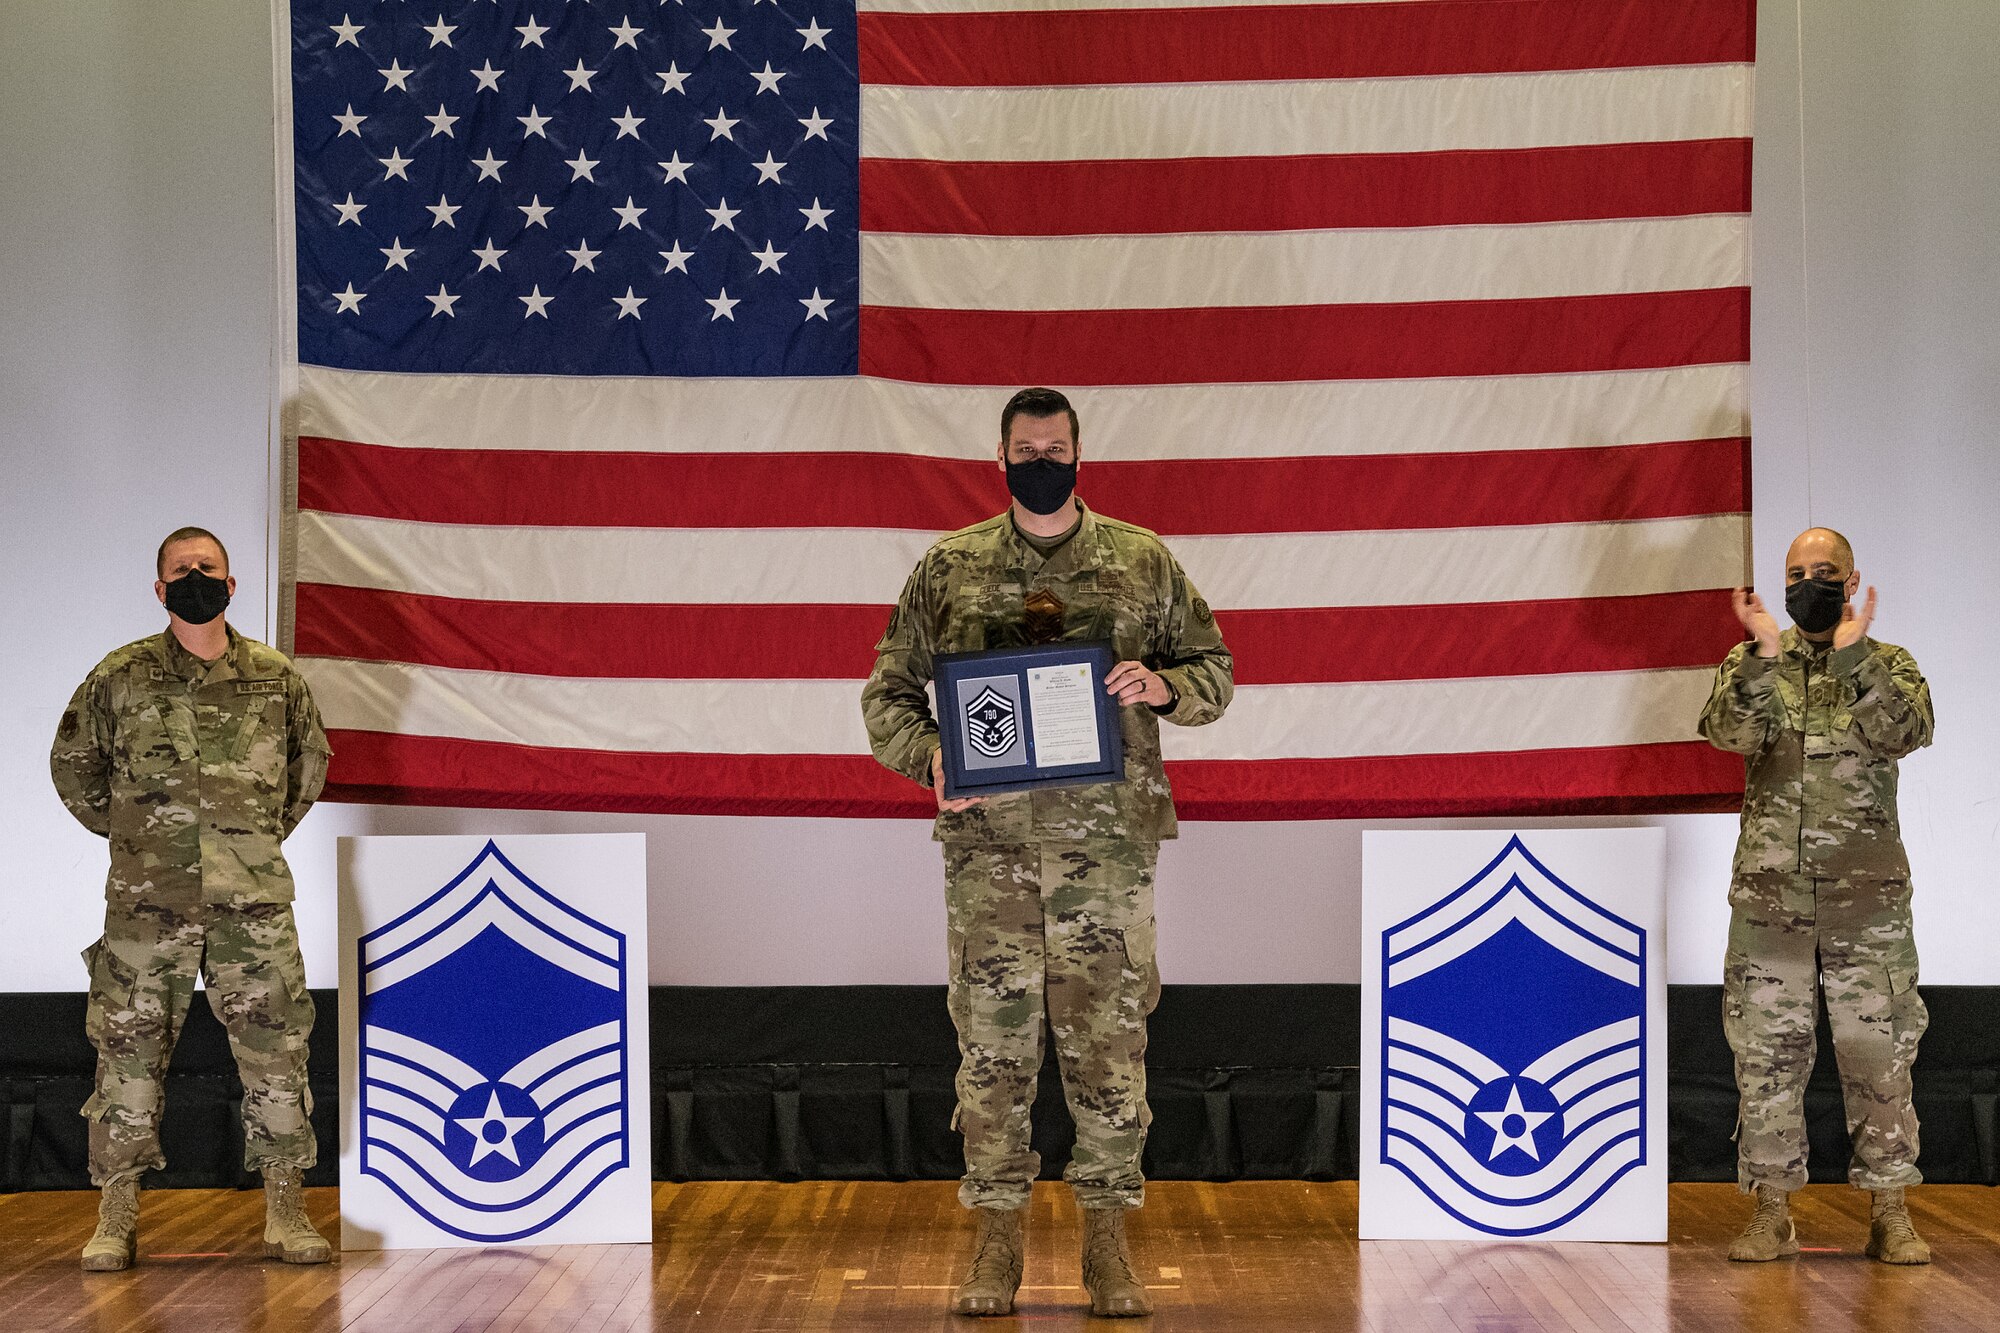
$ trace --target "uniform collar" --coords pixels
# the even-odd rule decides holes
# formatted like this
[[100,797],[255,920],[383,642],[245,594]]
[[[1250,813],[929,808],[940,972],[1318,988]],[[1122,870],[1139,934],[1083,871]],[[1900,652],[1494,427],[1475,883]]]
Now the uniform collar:
[[1028,543],[1015,525],[1011,510],[1000,516],[1016,563],[1023,570],[1057,576],[1099,567],[1101,563],[1098,542],[1100,523],[1079,496],[1076,501],[1080,516],[1078,528],[1069,540],[1045,558]]
[[187,650],[180,642],[170,627],[162,632],[155,642],[155,656],[169,675],[181,680],[208,684],[241,678],[248,675],[245,659],[245,641],[231,626],[225,626],[228,645],[223,655],[212,662],[206,662]]

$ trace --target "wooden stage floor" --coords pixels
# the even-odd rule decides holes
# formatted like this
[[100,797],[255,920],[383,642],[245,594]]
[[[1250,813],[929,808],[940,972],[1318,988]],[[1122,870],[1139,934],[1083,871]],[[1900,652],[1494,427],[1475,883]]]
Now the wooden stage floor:
[[[94,1224],[94,1192],[0,1195],[0,1330],[181,1331],[445,1330],[742,1330],[1069,1329],[1088,1325],[1078,1273],[1076,1221],[1064,1187],[1037,1186],[1022,1307],[1014,1320],[957,1320],[943,1309],[962,1262],[969,1226],[949,1183],[736,1182],[655,1186],[656,1243],[643,1246],[347,1253],[328,1266],[302,1269],[255,1257],[261,1234],[261,1192],[157,1191],[142,1196],[141,1263],[127,1274],[83,1275],[76,1254]],[[1674,1185],[1671,1196],[1672,1242],[1665,1246],[1356,1242],[1353,1182],[1155,1183],[1133,1227],[1135,1258],[1159,1308],[1153,1320],[1097,1323],[1137,1330],[1367,1330],[1371,1333],[1512,1333],[1522,1330],[1953,1333],[2000,1331],[2000,1191],[1961,1185],[1915,1190],[1912,1213],[1938,1255],[1930,1268],[1893,1269],[1865,1259],[1865,1197],[1842,1187],[1812,1187],[1798,1201],[1804,1256],[1767,1265],[1731,1265],[1722,1256],[1748,1205],[1729,1185]],[[309,1208],[324,1230],[334,1235],[335,1190],[309,1190]]]

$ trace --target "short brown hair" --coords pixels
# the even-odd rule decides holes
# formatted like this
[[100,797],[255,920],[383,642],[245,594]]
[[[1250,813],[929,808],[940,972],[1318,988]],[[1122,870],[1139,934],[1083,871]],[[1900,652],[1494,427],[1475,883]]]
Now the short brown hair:
[[1078,415],[1068,399],[1061,392],[1047,388],[1025,388],[1014,394],[1003,409],[1001,420],[1001,439],[1003,443],[1007,440],[1012,421],[1018,415],[1042,418],[1062,413],[1067,415],[1072,429],[1072,441],[1080,444],[1080,424]]
[[202,539],[212,542],[221,553],[225,575],[229,567],[229,557],[225,546],[213,533],[201,527],[185,526],[173,531],[161,542],[156,555],[156,575],[163,579],[165,574],[164,558],[166,550],[173,544],[184,541]]

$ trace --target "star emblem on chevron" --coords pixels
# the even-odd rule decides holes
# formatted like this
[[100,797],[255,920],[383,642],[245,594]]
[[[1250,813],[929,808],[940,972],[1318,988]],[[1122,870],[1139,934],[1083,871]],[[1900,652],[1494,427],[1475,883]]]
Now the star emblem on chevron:
[[1483,869],[1452,892],[1384,932],[1381,939],[1383,1108],[1378,1154],[1450,1217],[1487,1234],[1525,1236],[1551,1231],[1574,1219],[1647,1159],[1645,932],[1565,884],[1516,836]]
[[429,1222],[466,1241],[516,1240],[545,1230],[579,1204],[598,1183],[630,1162],[630,1099],[626,1041],[625,937],[542,890],[490,840],[456,876],[417,906],[360,938],[360,1171],[383,1182]]
[[860,175],[855,0],[814,0],[810,14],[771,3],[717,8],[675,4],[632,8],[528,0],[457,7],[448,23],[415,6],[300,0],[291,5],[300,360],[350,369],[411,372],[717,376],[852,375],[858,366]]

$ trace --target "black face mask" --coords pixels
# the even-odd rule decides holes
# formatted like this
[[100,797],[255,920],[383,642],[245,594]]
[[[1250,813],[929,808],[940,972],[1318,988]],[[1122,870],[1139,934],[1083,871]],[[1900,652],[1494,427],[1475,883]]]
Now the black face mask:
[[1068,500],[1075,487],[1077,468],[1075,463],[1062,464],[1046,457],[1023,463],[1006,463],[1006,473],[1008,488],[1013,497],[1031,512],[1042,515],[1052,514]]
[[166,584],[165,605],[172,614],[189,624],[205,624],[222,614],[231,599],[226,580],[213,578],[198,570],[192,570],[180,578]]
[[1786,608],[1791,618],[1800,629],[1808,633],[1817,634],[1831,630],[1841,622],[1846,599],[1845,580],[1829,580],[1807,579],[1788,585],[1785,595]]

